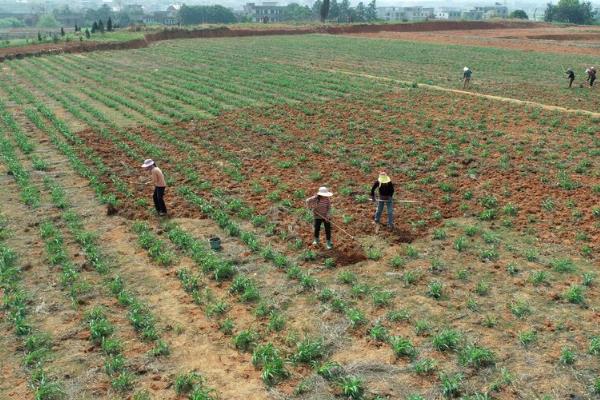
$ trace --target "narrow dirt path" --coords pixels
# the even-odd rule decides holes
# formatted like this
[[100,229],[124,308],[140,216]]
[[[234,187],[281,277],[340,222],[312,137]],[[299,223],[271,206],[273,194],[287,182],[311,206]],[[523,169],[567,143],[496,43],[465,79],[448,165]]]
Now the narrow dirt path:
[[[433,90],[470,96],[515,104],[540,108],[547,110],[575,114],[582,114],[591,116],[596,118],[600,118],[600,113],[579,109],[574,109],[563,107],[544,104],[536,102],[485,94],[463,90],[444,87],[435,85],[419,83],[417,87]],[[302,67],[333,73],[338,73],[353,76],[358,76],[380,81],[395,83],[401,85],[413,85],[414,82],[399,80],[392,78],[372,75],[337,69],[320,68],[303,64]]]

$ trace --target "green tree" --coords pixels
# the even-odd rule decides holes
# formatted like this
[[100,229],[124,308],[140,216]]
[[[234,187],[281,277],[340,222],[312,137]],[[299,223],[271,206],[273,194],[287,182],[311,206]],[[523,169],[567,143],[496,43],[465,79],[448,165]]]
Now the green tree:
[[85,34],[86,38],[89,39],[90,39],[91,35],[90,30],[87,28],[86,27]]
[[38,30],[37,37],[39,42],[41,42],[43,39],[41,34]]
[[63,37],[65,36],[65,32],[63,27],[61,27],[60,32],[61,36]]
[[24,27],[25,25],[22,21],[16,18],[12,17],[8,18],[1,18],[0,21],[0,29]]
[[179,18],[184,25],[208,23],[232,23],[237,21],[236,18],[231,9],[219,5],[209,6],[189,6],[183,5],[179,11]]
[[329,15],[330,4],[329,0],[322,0],[321,6],[320,9],[320,16],[321,22],[325,22],[327,19]]
[[580,24],[589,24],[593,23],[593,17],[592,6],[590,2],[584,2],[580,3],[579,0],[559,0],[558,5],[548,4],[547,6],[544,19],[549,22],[560,22]]
[[366,8],[363,2],[361,0],[361,3],[360,1],[355,9],[355,12],[353,20],[355,22],[364,22],[366,19]]
[[518,19],[529,19],[527,13],[523,10],[515,10],[510,13],[509,18]]
[[39,28],[56,28],[60,27],[58,22],[53,15],[49,14],[43,14],[39,19],[36,26]]
[[107,23],[106,30],[109,32],[113,31],[113,25],[111,17],[109,17]]
[[290,3],[285,7],[283,16],[285,20],[294,21],[307,21],[312,19],[312,13],[311,9],[307,6],[302,6],[296,3]]
[[327,17],[331,20],[338,20],[338,19],[340,15],[340,10],[339,5],[336,0],[330,0],[330,4],[329,17]]
[[104,24],[102,20],[101,19],[98,23],[98,30],[102,33],[106,32],[105,31],[105,29]]
[[92,33],[96,33],[98,29],[98,25],[96,21],[94,21],[92,25],[91,32]]
[[368,21],[374,21],[377,19],[376,6],[376,0],[371,0],[371,1],[368,5],[365,12],[365,19]]
[[348,22],[350,21],[351,13],[351,8],[349,0],[342,0],[340,4],[339,5],[339,15],[338,20],[342,22]]

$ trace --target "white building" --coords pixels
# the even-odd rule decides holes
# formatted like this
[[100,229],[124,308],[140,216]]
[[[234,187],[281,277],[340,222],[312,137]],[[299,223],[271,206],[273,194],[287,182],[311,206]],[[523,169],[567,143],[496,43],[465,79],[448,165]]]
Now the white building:
[[256,5],[255,3],[247,3],[244,7],[244,15],[251,19],[252,22],[262,22],[266,23],[271,22],[279,22],[283,20],[285,7],[283,6],[279,6],[277,2],[264,2],[260,5]]
[[459,9],[441,8],[436,11],[435,17],[436,19],[445,20],[460,20],[462,17],[462,11]]
[[377,18],[386,21],[421,21],[434,18],[436,16],[433,8],[417,6],[413,7],[376,7]]

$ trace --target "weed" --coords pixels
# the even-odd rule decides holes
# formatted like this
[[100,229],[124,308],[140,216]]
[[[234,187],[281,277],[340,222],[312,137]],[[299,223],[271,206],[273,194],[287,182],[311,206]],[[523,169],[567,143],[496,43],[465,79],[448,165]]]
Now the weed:
[[434,372],[437,368],[437,361],[433,359],[429,359],[425,358],[418,361],[414,363],[413,368],[415,372],[415,373],[423,375],[424,374],[428,374]]
[[407,310],[403,309],[401,310],[397,310],[389,311],[386,315],[386,319],[391,322],[395,322],[408,321],[410,320],[410,314]]
[[527,347],[531,344],[535,342],[537,339],[537,332],[533,330],[522,331],[518,336],[519,341],[523,346]]
[[444,396],[449,398],[454,397],[460,394],[461,386],[462,388],[463,375],[459,373],[455,374],[443,374],[440,376],[441,386],[441,391]]
[[373,340],[379,342],[386,342],[388,338],[389,334],[386,328],[380,324],[378,323],[369,329],[369,337]]
[[575,351],[571,348],[567,347],[563,347],[561,350],[561,354],[559,360],[560,363],[566,365],[571,365],[575,363],[576,358]]
[[462,365],[472,367],[477,369],[483,367],[490,366],[495,364],[495,354],[490,349],[472,344],[469,344],[462,349],[459,354],[459,361]]
[[581,286],[573,284],[567,290],[563,295],[564,298],[569,302],[575,304],[583,304],[585,301],[584,292],[584,288]]
[[444,329],[432,338],[432,343],[435,349],[439,351],[444,351],[455,350],[458,346],[462,338],[459,332],[451,329]]
[[321,376],[327,380],[335,380],[339,378],[343,373],[343,368],[338,362],[329,361],[324,364],[318,368],[317,373]]
[[509,308],[512,314],[516,317],[520,319],[522,319],[531,314],[531,308],[529,304],[529,303],[524,300],[517,300],[515,301],[514,301],[509,304]]
[[354,400],[359,400],[363,399],[365,390],[361,379],[355,376],[347,376],[343,377],[339,380],[339,384],[341,388],[342,394],[348,398]]
[[294,362],[302,363],[307,364],[311,364],[324,356],[325,350],[324,344],[322,339],[314,339],[306,338],[298,343],[296,351],[292,358]]
[[412,359],[416,357],[418,353],[416,349],[410,340],[406,338],[398,336],[392,336],[389,341],[391,346],[394,353],[398,358],[403,357],[407,357]]
[[253,331],[248,330],[244,330],[234,337],[233,341],[236,348],[237,349],[244,352],[248,352],[252,350],[256,344],[257,338],[258,340],[258,335]]
[[428,296],[438,300],[442,298],[443,294],[443,285],[441,282],[437,281],[432,281],[428,286],[427,294]]
[[174,388],[177,395],[181,395],[186,394],[191,392],[195,386],[200,384],[202,381],[202,377],[196,372],[193,371],[188,373],[183,373],[176,376],[174,383]]
[[415,331],[416,335],[421,336],[425,336],[429,334],[431,330],[431,326],[429,322],[425,320],[419,320],[415,322]]

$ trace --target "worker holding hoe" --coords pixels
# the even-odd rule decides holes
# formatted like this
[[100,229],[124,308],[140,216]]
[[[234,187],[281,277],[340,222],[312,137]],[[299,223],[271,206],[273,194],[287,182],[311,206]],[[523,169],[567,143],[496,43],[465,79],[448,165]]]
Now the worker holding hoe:
[[[385,171],[380,171],[378,178],[373,185],[371,191],[371,200],[376,202],[376,210],[374,218],[375,223],[379,224],[384,205],[387,207],[387,225],[390,230],[393,230],[394,226],[393,219],[393,204],[394,186],[390,178]],[[378,200],[375,196],[375,191],[378,191],[379,196]]]
[[149,183],[152,183],[155,187],[153,195],[153,199],[156,210],[159,216],[163,216],[167,214],[166,206],[164,200],[164,195],[166,186],[166,182],[163,174],[152,159],[146,159],[141,166],[143,168],[147,171],[150,171],[152,179]]
[[306,199],[307,206],[313,211],[314,223],[314,239],[312,244],[316,246],[319,244],[319,239],[321,224],[325,225],[326,241],[326,248],[330,251],[333,247],[331,236],[331,223],[330,218],[331,202],[330,198],[334,195],[325,187],[320,187],[316,195]]
[[596,71],[595,67],[592,66],[586,69],[587,76],[587,79],[586,79],[590,86],[592,88],[596,79]]
[[463,89],[468,89],[469,87],[472,74],[472,71],[466,65],[463,69]]
[[572,86],[573,81],[575,80],[575,76],[574,71],[570,68],[569,68],[566,70],[567,78],[569,82],[568,88],[571,88]]

